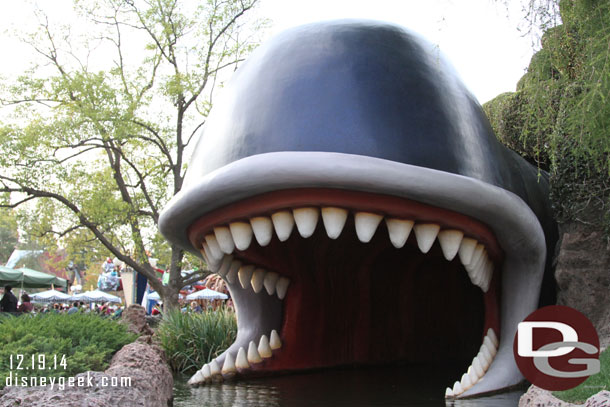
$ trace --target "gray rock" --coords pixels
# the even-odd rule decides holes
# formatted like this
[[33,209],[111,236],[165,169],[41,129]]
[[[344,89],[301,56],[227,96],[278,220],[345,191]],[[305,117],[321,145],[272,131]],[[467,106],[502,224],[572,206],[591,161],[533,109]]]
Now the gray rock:
[[578,310],[588,317],[594,325],[599,335],[602,349],[610,345],[610,243],[604,238],[601,230],[595,225],[574,222],[562,226],[563,233],[559,253],[556,262],[555,276],[558,286],[558,304],[569,306]]
[[565,402],[553,396],[549,391],[541,389],[533,385],[532,385],[524,395],[520,398],[519,407],[610,407],[610,391],[602,391],[592,396],[583,404],[573,404]]

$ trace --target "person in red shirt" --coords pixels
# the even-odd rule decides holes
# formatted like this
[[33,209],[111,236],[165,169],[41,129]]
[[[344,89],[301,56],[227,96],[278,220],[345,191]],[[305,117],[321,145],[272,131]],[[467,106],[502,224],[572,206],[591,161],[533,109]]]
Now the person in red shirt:
[[28,294],[25,293],[21,295],[21,303],[16,311],[24,313],[28,313],[32,312],[33,308],[33,305]]

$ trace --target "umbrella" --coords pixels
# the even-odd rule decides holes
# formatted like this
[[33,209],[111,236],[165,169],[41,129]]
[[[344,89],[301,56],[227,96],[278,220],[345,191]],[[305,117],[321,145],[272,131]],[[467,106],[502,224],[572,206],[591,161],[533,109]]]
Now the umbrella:
[[94,302],[105,302],[120,303],[122,302],[121,298],[98,290],[93,291],[89,291],[79,294],[72,296],[71,300],[75,301]]
[[206,288],[204,289],[187,295],[186,300],[197,300],[201,299],[208,300],[213,300],[220,299],[224,300],[228,299],[228,295]]
[[54,285],[66,287],[67,285],[67,281],[54,275],[45,273],[27,268],[13,269],[4,266],[0,266],[0,283],[4,285],[6,284],[10,284],[16,287],[33,288],[45,288]]
[[67,294],[54,290],[49,290],[41,292],[30,295],[32,302],[66,302],[71,300],[71,296]]

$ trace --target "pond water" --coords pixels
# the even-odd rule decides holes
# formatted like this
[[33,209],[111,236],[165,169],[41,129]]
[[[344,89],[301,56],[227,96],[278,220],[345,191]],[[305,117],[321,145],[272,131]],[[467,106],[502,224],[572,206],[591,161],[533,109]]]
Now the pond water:
[[525,390],[511,392],[483,398],[445,402],[444,397],[445,384],[451,382],[450,373],[441,369],[414,367],[377,367],[369,368],[327,370],[280,376],[231,381],[220,384],[213,384],[191,389],[186,383],[187,377],[176,378],[174,392],[174,407],[211,406],[215,407],[260,406],[289,406],[293,407],[318,406],[340,407],[399,406],[504,407],[514,407]]

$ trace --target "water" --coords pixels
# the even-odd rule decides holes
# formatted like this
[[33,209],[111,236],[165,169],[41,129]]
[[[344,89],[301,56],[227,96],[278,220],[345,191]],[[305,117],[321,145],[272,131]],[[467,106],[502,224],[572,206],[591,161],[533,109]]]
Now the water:
[[214,407],[261,406],[284,406],[297,407],[322,406],[337,407],[410,406],[417,407],[440,406],[463,407],[513,407],[518,405],[518,400],[524,391],[515,391],[489,397],[468,400],[444,401],[445,386],[441,384],[450,382],[446,374],[439,374],[437,369],[425,368],[379,367],[377,368],[332,370],[234,381],[191,388],[186,385],[187,378],[177,378],[174,390],[174,407],[183,407],[207,406]]

